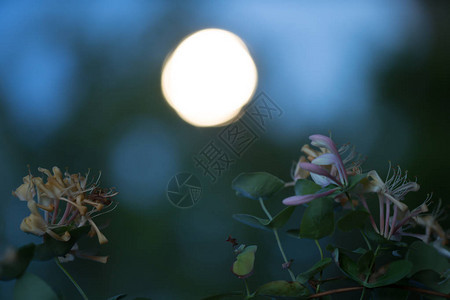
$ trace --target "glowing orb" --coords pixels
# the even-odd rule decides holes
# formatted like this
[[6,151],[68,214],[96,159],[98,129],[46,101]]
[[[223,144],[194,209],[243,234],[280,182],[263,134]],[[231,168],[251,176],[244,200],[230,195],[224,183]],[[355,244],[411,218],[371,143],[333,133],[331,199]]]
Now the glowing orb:
[[232,33],[221,29],[206,29],[197,32],[184,39],[167,59],[163,67],[161,82],[163,94],[167,101],[184,120],[195,126],[212,126],[219,125],[231,120],[239,114],[243,106],[248,103],[255,90],[257,83],[257,70],[254,62],[245,44],[239,37]]

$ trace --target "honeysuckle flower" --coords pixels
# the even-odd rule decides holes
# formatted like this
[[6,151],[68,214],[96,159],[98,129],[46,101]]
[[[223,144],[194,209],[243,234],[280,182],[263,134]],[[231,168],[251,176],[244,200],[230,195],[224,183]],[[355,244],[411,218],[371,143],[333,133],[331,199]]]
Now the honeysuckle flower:
[[33,200],[29,200],[27,205],[31,213],[28,217],[24,218],[20,226],[20,229],[25,232],[34,234],[40,236],[44,235],[46,233],[58,240],[63,241],[67,241],[70,239],[70,235],[67,231],[61,236],[58,235],[50,229],[48,225],[45,221],[40,214],[38,210],[37,205]]
[[[111,190],[105,190],[99,189],[97,185],[99,180],[89,185],[87,183],[89,173],[84,176],[77,174],[62,173],[58,167],[52,167],[52,174],[49,170],[39,167],[39,171],[47,176],[45,183],[43,178],[30,175],[23,178],[24,183],[13,192],[13,195],[17,197],[22,201],[27,201],[27,205],[30,210],[31,214],[23,220],[20,228],[25,232],[34,234],[40,236],[47,234],[56,239],[66,241],[70,239],[70,235],[67,231],[61,236],[55,233],[54,229],[62,227],[67,228],[75,228],[90,224],[93,235],[96,235],[100,244],[104,244],[108,241],[105,236],[101,233],[93,218],[100,214],[111,211],[115,206],[108,210],[104,210],[104,208],[111,208],[112,200],[110,199],[118,193]],[[44,216],[41,215],[39,209],[44,212]]]
[[319,148],[320,151],[316,150],[311,148],[309,144],[306,144],[302,146],[301,151],[302,152],[306,155],[307,155],[306,158],[310,161],[314,160],[316,158],[321,155],[330,152],[325,148]]
[[[352,175],[361,173],[359,167],[362,162],[355,163],[354,160],[356,153],[353,147],[349,153],[350,146],[346,145],[338,150],[334,142],[328,137],[316,134],[309,137],[311,141],[311,145],[317,147],[318,151],[305,144],[301,150],[308,157],[302,156],[296,166],[293,176],[294,180],[307,178],[309,174],[314,182],[324,188],[330,185],[335,185],[339,187],[314,194],[289,197],[283,200],[284,205],[298,205],[310,202],[315,199],[328,196],[341,189],[341,193],[338,193],[334,196],[337,201],[344,205],[349,201],[347,195],[343,195],[344,189],[348,184],[347,173]],[[343,161],[340,154],[347,154]],[[353,165],[346,167],[344,163]]]
[[[310,136],[311,144],[320,150],[314,150],[308,145],[304,145],[301,150],[307,157],[310,163],[320,166],[327,171],[327,174],[319,174],[309,169],[307,164],[305,171],[309,171],[312,179],[318,184],[324,187],[330,184],[335,184],[343,186],[348,186],[348,175],[362,174],[360,166],[365,159],[361,159],[361,156],[356,153],[355,148],[348,144],[343,146],[338,149],[334,142],[328,137],[318,134]],[[299,169],[302,169],[302,163],[306,163],[302,161],[298,163]]]
[[343,185],[347,185],[348,182],[345,167],[338,150],[334,142],[328,137],[322,135],[316,134],[309,137],[313,146],[325,148],[329,151],[331,155],[327,153],[323,154],[315,159],[314,159],[312,163],[324,165],[328,164],[329,165],[333,165],[336,169],[339,175],[340,180]]
[[70,262],[75,260],[75,257],[83,259],[91,260],[96,262],[103,263],[107,263],[107,261],[109,257],[107,256],[99,256],[91,255],[79,250],[78,244],[76,243],[75,243],[71,250],[63,256],[57,258],[62,263]]
[[414,217],[414,221],[421,226],[425,227],[426,232],[425,235],[425,239],[428,241],[433,233],[435,235],[442,241],[442,245],[447,243],[447,236],[445,232],[441,226],[438,221],[443,216],[444,212],[441,208],[441,199],[437,206],[431,214],[421,216],[421,215]]
[[22,178],[24,183],[21,185],[14,191],[11,193],[16,197],[20,199],[18,200],[24,201],[28,201],[33,200],[33,199],[35,195],[35,191],[33,183],[31,181],[31,175],[28,175]]
[[377,172],[373,170],[369,172],[367,177],[370,179],[367,183],[365,187],[365,192],[374,192],[378,194],[380,198],[384,201],[383,197],[388,201],[390,201],[397,207],[402,211],[406,211],[408,209],[407,205],[401,202],[404,198],[405,195],[409,192],[414,191],[414,192],[419,190],[420,186],[415,182],[408,181],[407,176],[407,171],[403,176],[400,167],[396,169],[398,170],[392,169],[392,175],[390,178],[390,168],[386,178],[385,182],[381,179]]
[[301,156],[297,164],[296,164],[292,174],[292,177],[295,183],[298,179],[303,179],[307,178],[310,174],[308,171],[302,168],[301,168],[300,164],[303,163],[307,162],[307,159],[304,157],[306,156]]
[[[390,167],[385,181],[383,181],[375,170],[371,171],[367,174],[367,180],[362,181],[362,192],[376,193],[379,200],[379,212],[380,220],[378,233],[388,239],[398,231],[397,219],[407,212],[408,206],[402,202],[406,194],[412,191],[418,191],[420,187],[416,182],[412,182],[407,179],[407,171],[403,176],[400,167],[396,168],[398,170],[392,169],[392,176]],[[393,215],[391,219],[391,203],[394,204]]]
[[336,189],[331,189],[324,192],[312,194],[303,195],[299,196],[292,196],[285,199],[281,202],[285,205],[292,206],[305,204],[312,201],[312,200],[324,197],[326,197],[332,194],[338,190],[338,188],[334,188]]
[[[342,186],[342,183],[326,169],[322,167],[317,164],[311,163],[299,163],[300,167],[305,170],[309,172],[310,172],[311,177],[314,181],[317,184],[323,187],[325,187],[331,184],[333,184]],[[315,161],[314,159],[313,162]]]

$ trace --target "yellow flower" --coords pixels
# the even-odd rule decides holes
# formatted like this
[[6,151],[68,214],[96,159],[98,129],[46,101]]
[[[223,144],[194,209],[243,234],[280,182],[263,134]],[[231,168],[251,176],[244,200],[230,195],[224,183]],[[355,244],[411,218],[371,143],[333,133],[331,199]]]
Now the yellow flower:
[[18,198],[22,201],[28,201],[33,200],[33,199],[35,195],[35,191],[34,186],[31,180],[31,175],[26,175],[28,176],[23,177],[23,184],[19,186],[16,190],[12,192],[13,196],[17,197]]
[[[53,229],[64,227],[74,228],[84,226],[89,224],[93,232],[97,237],[100,244],[104,244],[109,240],[102,234],[93,219],[101,210],[101,213],[109,212],[115,208],[112,201],[112,197],[118,194],[114,190],[102,190],[97,186],[99,179],[88,186],[88,179],[89,173],[84,176],[78,174],[62,173],[58,167],[53,167],[52,172],[43,168],[37,169],[42,173],[46,175],[46,182],[43,178],[30,175],[23,178],[24,183],[15,190],[12,194],[22,201],[27,201],[31,214],[23,220],[20,227],[22,231],[40,236],[47,234],[58,240],[62,240],[66,241],[70,239],[70,235],[67,231],[61,236],[55,233]],[[40,215],[39,208],[43,211],[44,216]]]

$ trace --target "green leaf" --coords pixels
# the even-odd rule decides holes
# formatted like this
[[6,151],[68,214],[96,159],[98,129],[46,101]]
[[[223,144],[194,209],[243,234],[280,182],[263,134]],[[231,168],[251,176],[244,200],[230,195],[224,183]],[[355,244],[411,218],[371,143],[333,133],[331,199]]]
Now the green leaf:
[[280,281],[273,281],[265,284],[261,286],[256,290],[255,294],[260,295],[278,298],[281,297],[296,297],[296,299],[300,299],[305,298],[310,294],[307,288],[302,285],[297,281],[291,282],[279,280]]
[[256,172],[254,173],[243,173],[239,175],[234,179],[232,183],[232,187],[237,193],[237,194],[251,199],[258,200],[261,198],[265,200],[269,198],[284,187],[285,182],[275,176],[265,172]]
[[350,231],[354,229],[360,229],[364,228],[364,225],[366,220],[369,216],[370,214],[365,210],[353,210],[355,211],[350,211],[345,215],[340,218],[337,222],[337,225],[340,230],[346,232],[346,231]]
[[360,256],[357,263],[358,267],[358,272],[361,274],[367,275],[370,271],[370,266],[374,257],[374,252],[372,251],[367,251],[362,255]]
[[313,239],[317,240],[329,235],[331,235],[334,231],[334,219],[333,204],[333,200],[328,198],[322,198],[313,200],[305,211],[302,218],[299,235],[303,238]]
[[114,296],[107,299],[108,300],[119,300],[124,298],[128,295],[126,294],[121,294]]
[[46,300],[58,300],[58,297],[48,284],[39,277],[31,273],[27,272],[17,279],[14,288],[14,299],[17,300],[41,299]]
[[202,300],[220,300],[227,299],[231,297],[235,298],[236,297],[240,297],[242,300],[243,295],[244,295],[242,291],[238,291],[234,292],[231,292],[219,294],[211,296],[205,297],[207,298],[202,298]]
[[405,247],[409,246],[406,243],[402,242],[394,241],[386,239],[385,237],[375,232],[371,225],[366,224],[364,231],[366,235],[367,238],[375,243],[375,244],[379,244],[388,247]]
[[399,260],[392,262],[386,266],[382,266],[383,270],[380,276],[375,276],[376,272],[370,276],[368,282],[365,282],[366,275],[359,270],[362,269],[369,270],[363,266],[367,266],[367,262],[372,254],[366,254],[371,252],[371,251],[361,256],[359,261],[356,263],[338,248],[335,248],[333,252],[333,257],[338,266],[344,274],[345,274],[350,278],[363,285],[369,288],[372,288],[389,285],[397,282],[408,275],[413,265],[408,260]]
[[9,253],[0,263],[0,280],[6,281],[14,279],[20,276],[24,273],[28,266],[34,255],[35,248],[35,244],[28,244],[16,250],[11,250],[14,252]]
[[382,286],[386,286],[397,282],[408,275],[412,268],[412,263],[406,260],[399,260],[392,262],[387,266],[387,270],[384,270],[382,275],[375,279],[369,278],[369,283],[365,283],[364,285],[369,288],[373,288]]
[[284,209],[273,218],[272,221],[247,214],[234,214],[233,217],[236,220],[242,223],[254,228],[266,230],[271,231],[271,229],[281,228],[289,219],[295,209],[295,206],[289,206]]
[[264,219],[256,217],[252,215],[246,214],[234,214],[233,217],[236,220],[242,223],[254,228],[266,230],[271,231],[271,229],[267,225],[271,222],[267,219]]
[[365,254],[368,250],[360,247],[352,251],[353,253],[360,254]]
[[70,240],[66,242],[57,240],[53,238],[47,234],[44,235],[44,242],[36,246],[35,251],[34,259],[42,261],[51,259],[58,256],[63,256],[69,252],[73,246],[79,239],[90,231],[91,226],[85,226],[69,230],[71,236]]
[[286,234],[292,237],[299,239],[301,239],[300,234],[299,236],[300,230],[298,229],[290,229],[286,231]]
[[[432,289],[441,293],[448,294],[450,293],[450,278],[447,276],[442,276],[436,272],[431,270],[424,270],[426,271],[421,271],[417,273],[413,276],[413,279],[419,282]],[[440,297],[434,297],[427,295],[427,298],[432,299],[443,299]]]
[[321,260],[315,264],[308,270],[307,271],[300,274],[296,277],[296,280],[302,284],[304,284],[310,280],[312,278],[318,273],[320,272],[332,263],[332,259],[327,257]]
[[353,176],[348,177],[348,185],[346,189],[346,191],[348,191],[352,189],[365,178],[367,177],[367,173],[363,174],[357,174]]
[[288,206],[275,216],[272,220],[268,225],[271,228],[279,228],[285,225],[286,221],[287,222],[294,211],[295,210],[295,206]]
[[247,246],[242,252],[238,254],[235,262],[233,263],[232,270],[233,273],[240,278],[246,278],[250,276],[252,274],[254,266],[255,257],[255,253],[257,250],[257,246],[255,245],[250,245],[252,246]]
[[315,194],[317,192],[321,189],[321,186],[310,180],[306,179],[298,179],[295,183],[295,194],[299,196],[311,194]]
[[339,269],[347,276],[357,282],[363,284],[363,280],[364,280],[363,276],[360,276],[357,263],[354,262],[350,257],[343,253],[342,252],[339,248],[335,248],[333,252],[333,257]]
[[439,252],[432,246],[425,243],[421,241],[414,241],[410,246],[405,258],[413,264],[413,266],[409,277],[420,271],[425,270],[431,270],[435,271],[440,274],[443,274],[450,269],[450,264],[446,258],[439,254]]

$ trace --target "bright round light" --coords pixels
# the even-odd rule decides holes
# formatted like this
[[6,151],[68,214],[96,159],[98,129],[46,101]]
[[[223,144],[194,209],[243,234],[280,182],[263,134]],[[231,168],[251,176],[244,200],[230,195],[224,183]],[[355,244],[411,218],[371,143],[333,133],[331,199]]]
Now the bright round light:
[[243,41],[233,33],[219,29],[206,29],[197,32],[184,39],[166,61],[163,68],[161,83],[164,96],[168,102],[184,120],[196,126],[213,126],[222,124],[236,117],[240,112],[242,108],[250,99],[256,87],[257,81],[257,69]]

